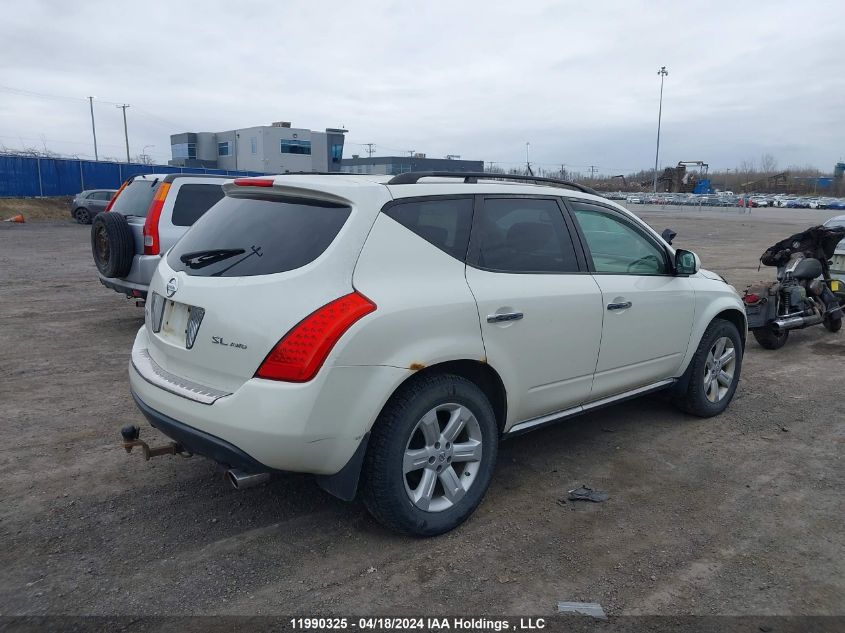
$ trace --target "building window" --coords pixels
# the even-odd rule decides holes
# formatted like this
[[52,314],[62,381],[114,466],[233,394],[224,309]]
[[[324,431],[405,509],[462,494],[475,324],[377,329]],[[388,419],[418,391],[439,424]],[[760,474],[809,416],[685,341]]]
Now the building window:
[[292,139],[281,139],[280,144],[280,152],[283,154],[300,154],[311,155],[311,142],[307,141]]
[[224,142],[218,143],[218,156],[230,156],[230,142]]
[[257,137],[251,137],[250,140],[250,150],[253,155],[257,154]]
[[182,143],[180,144],[174,144],[171,146],[172,150],[172,155],[174,159],[196,159],[196,143]]
[[340,163],[342,158],[343,148],[343,144],[331,144],[331,159],[332,163]]

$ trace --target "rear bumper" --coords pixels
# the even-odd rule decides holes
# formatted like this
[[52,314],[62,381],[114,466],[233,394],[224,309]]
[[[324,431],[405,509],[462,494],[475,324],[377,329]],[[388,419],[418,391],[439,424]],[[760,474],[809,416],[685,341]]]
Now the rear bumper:
[[[138,405],[153,425],[186,446],[196,443],[195,452],[204,455],[211,451],[210,442],[217,446],[209,457],[227,465],[234,460],[248,460],[252,471],[259,465],[261,469],[331,475],[338,473],[353,457],[387,399],[411,372],[406,369],[384,366],[326,367],[309,383],[288,383],[252,378],[208,404],[197,400],[197,396],[182,392],[181,385],[165,388],[143,367],[130,363],[129,374],[132,393]],[[166,358],[151,348],[143,326],[136,337],[133,357],[145,349],[156,356],[156,363],[165,380],[174,380]],[[181,381],[197,390],[198,386],[183,377]],[[219,442],[235,451],[219,449]],[[184,442],[176,433],[190,435]],[[220,384],[203,388],[219,390]]]
[[247,472],[265,472],[272,470],[256,460],[232,444],[217,437],[194,428],[153,409],[141,400],[133,390],[132,396],[137,406],[153,427],[177,442],[189,452],[206,457],[226,467],[242,469]]
[[98,272],[99,281],[106,287],[128,296],[128,297],[146,299],[148,291],[148,285],[145,285],[131,282],[124,279],[106,277]]
[[125,278],[108,278],[97,272],[101,283],[105,286],[131,297],[146,298],[150,282],[161,259],[159,255],[140,255],[136,254],[133,258],[132,264],[129,272]]

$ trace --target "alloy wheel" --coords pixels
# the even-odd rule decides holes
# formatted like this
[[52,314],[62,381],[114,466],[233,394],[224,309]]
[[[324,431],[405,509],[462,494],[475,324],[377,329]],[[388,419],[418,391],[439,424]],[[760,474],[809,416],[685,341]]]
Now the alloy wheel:
[[734,380],[736,364],[736,350],[732,340],[727,337],[720,337],[714,343],[709,351],[706,359],[704,379],[704,389],[706,398],[713,403],[721,401],[727,394]]
[[406,493],[417,508],[429,512],[439,512],[449,509],[459,502],[474,483],[479,471],[482,454],[482,437],[481,426],[472,411],[465,406],[454,403],[445,403],[432,408],[417,423],[411,433],[405,450],[403,462],[403,475]]

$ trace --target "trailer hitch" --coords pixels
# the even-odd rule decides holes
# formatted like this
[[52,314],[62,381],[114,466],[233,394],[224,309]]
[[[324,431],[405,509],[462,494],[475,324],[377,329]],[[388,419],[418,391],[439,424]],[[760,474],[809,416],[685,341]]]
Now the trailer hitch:
[[140,428],[135,425],[129,425],[121,428],[121,433],[123,440],[123,446],[127,453],[131,453],[134,447],[139,447],[143,453],[146,462],[152,458],[165,455],[179,455],[183,457],[191,457],[192,453],[185,451],[183,447],[177,442],[171,442],[162,446],[152,448],[145,442],[139,439],[140,433]]

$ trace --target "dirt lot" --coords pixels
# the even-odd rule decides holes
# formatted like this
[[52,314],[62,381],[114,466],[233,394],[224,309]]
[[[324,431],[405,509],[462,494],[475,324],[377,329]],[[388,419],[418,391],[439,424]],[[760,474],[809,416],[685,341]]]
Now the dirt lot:
[[70,217],[71,196],[65,197],[39,198],[0,198],[0,220],[5,220],[19,214],[23,214],[25,222],[58,221],[63,221]]
[[[404,613],[550,614],[559,600],[599,601],[609,614],[845,614],[845,561],[842,366],[845,355],[845,333],[833,335],[820,328],[794,333],[785,349],[767,353],[750,340],[740,388],[732,406],[719,419],[699,420],[679,413],[658,396],[630,402],[503,443],[493,485],[475,517],[454,533],[431,540],[404,538],[386,531],[369,518],[360,503],[345,504],[320,491],[307,476],[288,476],[242,493],[229,488],[209,461],[169,457],[147,462],[120,449],[118,427],[137,422],[148,439],[157,437],[130,401],[126,369],[131,343],[143,312],[97,282],[88,247],[88,228],[64,222],[0,227],[0,614],[235,614]],[[675,244],[698,251],[707,267],[722,273],[738,287],[772,273],[756,270],[759,253],[768,245],[828,214],[824,213],[757,210],[750,216],[731,211],[638,210],[657,230],[671,225],[679,234]],[[610,500],[602,504],[561,503],[566,491],[582,483],[610,492]]]

